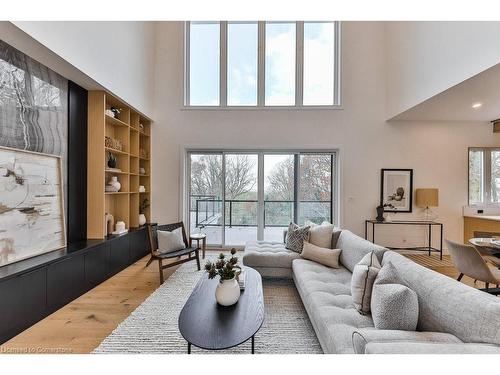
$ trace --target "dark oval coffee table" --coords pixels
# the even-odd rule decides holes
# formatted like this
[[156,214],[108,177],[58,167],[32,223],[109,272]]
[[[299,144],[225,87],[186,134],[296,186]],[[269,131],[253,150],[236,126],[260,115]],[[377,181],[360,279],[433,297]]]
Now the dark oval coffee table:
[[254,354],[254,336],[263,324],[264,318],[264,306],[262,284],[262,279],[259,273],[251,268],[245,267],[246,278],[245,283],[245,290],[241,292],[239,300],[235,305],[227,307],[218,305],[215,299],[215,290],[219,281],[218,279],[209,280],[206,272],[200,279],[181,311],[178,322],[180,332],[188,344],[188,355],[191,351],[191,345],[208,350],[223,350],[239,345],[250,339],[252,340],[251,350]]

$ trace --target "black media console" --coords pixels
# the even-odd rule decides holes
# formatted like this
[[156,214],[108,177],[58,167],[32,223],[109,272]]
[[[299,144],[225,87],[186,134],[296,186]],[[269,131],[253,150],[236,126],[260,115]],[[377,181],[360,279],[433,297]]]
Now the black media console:
[[103,240],[87,240],[73,243],[66,248],[48,253],[5,266],[0,268],[0,344],[15,336],[37,322],[70,302],[143,257],[149,252],[149,247],[146,226],[118,236],[112,236]]

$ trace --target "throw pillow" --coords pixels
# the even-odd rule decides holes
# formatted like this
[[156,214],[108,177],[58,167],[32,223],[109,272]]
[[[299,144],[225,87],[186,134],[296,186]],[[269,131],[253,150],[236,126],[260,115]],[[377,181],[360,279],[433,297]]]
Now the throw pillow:
[[332,249],[320,247],[313,244],[305,241],[303,245],[303,249],[301,255],[302,258],[314,261],[316,262],[332,268],[339,268],[339,258],[341,251],[340,249]]
[[304,241],[309,241],[309,232],[310,226],[300,227],[295,223],[290,223],[286,236],[285,245],[286,249],[291,250],[300,254],[302,251]]
[[403,281],[398,275],[396,268],[389,261],[381,270],[373,286],[371,305],[372,316],[376,329],[415,331],[418,323],[419,307],[417,294],[407,286],[403,285]]
[[321,225],[316,224],[310,220],[306,220],[305,225],[311,227],[310,231],[310,235],[309,242],[317,246],[326,248],[335,249],[337,248],[337,242],[341,233],[341,229],[337,228],[332,224],[327,221],[323,221]]
[[322,248],[330,248],[332,241],[332,236],[334,228],[334,225],[327,222],[323,222],[320,226],[310,221],[306,221],[305,225],[310,226],[309,237],[309,242],[314,245],[318,246]]
[[381,266],[374,251],[372,251],[366,255],[354,266],[351,283],[351,294],[354,306],[362,315],[370,313],[370,304],[373,284],[380,270]]
[[184,240],[183,242],[182,228],[178,228],[172,231],[163,231],[157,230],[158,244],[158,252],[163,253],[167,253],[184,249],[185,247]]

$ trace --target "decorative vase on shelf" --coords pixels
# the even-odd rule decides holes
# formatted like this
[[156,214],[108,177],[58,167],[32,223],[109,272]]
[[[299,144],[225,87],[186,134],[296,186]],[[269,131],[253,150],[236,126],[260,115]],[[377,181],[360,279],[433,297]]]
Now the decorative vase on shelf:
[[146,219],[145,215],[141,213],[140,215],[139,213],[139,225],[141,226],[145,224],[146,224]]
[[240,296],[240,287],[236,278],[233,278],[229,280],[221,280],[218,284],[216,289],[215,296],[217,303],[223,306],[230,306],[235,304],[238,300]]
[[110,181],[108,183],[109,186],[113,187],[113,190],[116,192],[120,191],[121,187],[121,183],[119,182],[117,177],[116,176],[112,176]]
[[116,159],[115,155],[114,155],[110,152],[109,151],[108,156],[107,164],[109,168],[116,168],[117,163],[117,159]]

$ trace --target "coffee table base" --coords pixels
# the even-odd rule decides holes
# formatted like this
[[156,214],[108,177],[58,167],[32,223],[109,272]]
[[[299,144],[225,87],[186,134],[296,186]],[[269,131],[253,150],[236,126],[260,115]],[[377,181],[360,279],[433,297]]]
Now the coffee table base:
[[[253,335],[251,338],[251,354],[255,354],[255,340]],[[188,344],[187,351],[188,349],[188,354],[191,354],[191,348],[192,344],[190,342],[186,343]]]

